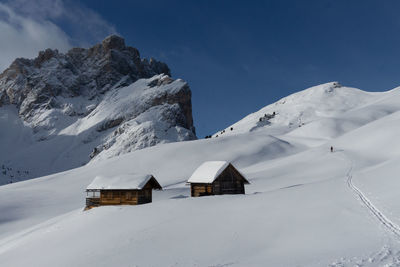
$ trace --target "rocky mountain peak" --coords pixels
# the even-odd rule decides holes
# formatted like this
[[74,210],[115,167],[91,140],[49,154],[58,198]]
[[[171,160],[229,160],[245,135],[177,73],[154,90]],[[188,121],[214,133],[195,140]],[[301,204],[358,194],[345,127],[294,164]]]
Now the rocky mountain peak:
[[43,51],[41,51],[39,52],[38,57],[33,60],[34,66],[40,68],[44,62],[48,61],[52,58],[58,56],[58,50],[47,49]]
[[[10,117],[1,114],[10,112],[10,107],[26,134],[23,140],[34,140],[19,150],[15,148],[14,156],[0,154],[0,161],[18,162],[23,156],[29,145],[43,157],[44,166],[33,165],[29,169],[29,175],[42,175],[75,167],[100,158],[107,158],[161,143],[196,139],[192,116],[191,93],[188,83],[180,79],[173,80],[170,76],[170,69],[166,64],[153,58],[141,58],[138,49],[126,45],[122,37],[111,34],[100,43],[88,48],[73,48],[64,54],[54,49],[41,50],[35,59],[17,58],[0,76],[0,126],[3,118]],[[23,168],[14,164],[13,169]],[[4,123],[12,128],[13,124]],[[51,166],[46,162],[53,162]]]
[[103,49],[107,51],[113,49],[122,51],[123,50],[126,48],[125,45],[125,41],[122,37],[115,35],[109,35],[111,36],[106,37],[102,42]]
[[100,43],[88,49],[80,48],[73,48],[65,54],[61,53],[56,50],[48,49],[39,52],[38,56],[33,59],[16,59],[11,66],[0,75],[0,106],[14,103],[19,109],[20,115],[27,119],[32,115],[32,109],[43,108],[55,105],[54,98],[58,96],[70,97],[82,95],[86,97],[93,98],[103,94],[115,86],[126,86],[142,78],[149,78],[159,74],[170,75],[170,70],[166,64],[153,59],[148,60],[140,58],[139,51],[135,48],[126,46],[123,38],[116,35],[110,35]]

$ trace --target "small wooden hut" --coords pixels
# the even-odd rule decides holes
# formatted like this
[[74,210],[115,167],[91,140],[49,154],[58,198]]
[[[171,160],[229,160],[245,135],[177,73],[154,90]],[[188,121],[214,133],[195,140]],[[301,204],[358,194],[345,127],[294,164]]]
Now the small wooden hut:
[[162,188],[156,179],[151,175],[125,174],[126,175],[115,176],[113,177],[97,176],[87,188],[86,191],[86,210],[95,207],[107,205],[135,205],[148,203],[152,202],[152,189],[157,189],[161,190]]
[[211,195],[234,194],[245,194],[244,184],[249,184],[248,180],[230,163],[225,161],[207,161],[197,168],[188,181],[191,187],[191,196],[194,197]]

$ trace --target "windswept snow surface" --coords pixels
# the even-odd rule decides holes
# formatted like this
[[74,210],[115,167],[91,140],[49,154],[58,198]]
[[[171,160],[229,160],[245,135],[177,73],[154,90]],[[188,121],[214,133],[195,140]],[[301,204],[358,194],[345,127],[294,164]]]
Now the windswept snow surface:
[[[251,128],[259,122],[258,115],[250,115],[217,138],[159,145],[61,173],[0,187],[0,266],[251,266],[400,266],[400,237],[396,234],[400,221],[400,143],[396,141],[400,133],[400,93],[398,89],[382,93],[368,93],[331,83],[309,89],[288,97],[281,109],[270,109],[267,113],[277,112],[270,125]],[[85,198],[84,190],[96,175],[115,176],[133,172],[153,174],[165,189],[153,193],[153,203],[138,206],[100,207],[84,212]],[[252,183],[246,186],[246,195],[231,195],[191,198],[189,187],[184,183],[204,161],[231,161]],[[287,124],[291,106],[306,115],[301,117],[304,124],[291,128]],[[335,148],[332,154],[329,149],[331,145]]]
[[285,134],[291,136],[308,140],[308,144],[320,145],[324,143],[328,140],[339,136],[372,121],[398,110],[399,90],[395,89],[390,91],[381,93],[371,92],[366,92],[355,88],[345,87],[336,82],[332,82],[313,87],[288,96],[249,115],[236,123],[213,135],[213,137],[220,136],[235,135],[241,133],[246,133],[254,131],[263,131],[276,136]]

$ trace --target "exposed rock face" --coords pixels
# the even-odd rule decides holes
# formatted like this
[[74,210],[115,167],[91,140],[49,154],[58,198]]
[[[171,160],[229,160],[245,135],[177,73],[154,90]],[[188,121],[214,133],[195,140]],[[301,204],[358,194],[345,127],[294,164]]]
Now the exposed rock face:
[[118,36],[113,35],[106,38],[103,42],[88,49],[78,48],[72,49],[63,55],[56,50],[48,49],[39,53],[38,57],[32,60],[20,58],[16,59],[0,76],[0,105],[13,104],[18,105],[20,115],[26,120],[32,115],[32,111],[38,107],[57,108],[57,103],[54,98],[60,95],[64,97],[84,96],[88,98],[93,98],[107,91],[116,83],[121,82],[120,86],[128,85],[141,78],[149,78],[159,74],[171,75],[167,64],[151,59],[141,59],[138,50],[132,47],[126,47],[124,39]]
[[[25,126],[32,128],[32,136],[28,137],[40,143],[41,147],[45,148],[45,143],[51,140],[53,145],[60,136],[75,136],[79,142],[74,141],[75,149],[71,145],[64,147],[60,145],[60,149],[67,149],[70,155],[76,155],[79,161],[60,164],[45,171],[37,171],[37,176],[81,165],[91,159],[107,158],[160,143],[196,139],[193,123],[190,88],[186,82],[170,78],[170,70],[166,64],[152,59],[142,59],[137,49],[125,45],[124,38],[113,35],[108,37],[101,43],[87,49],[81,48],[73,48],[65,54],[49,49],[40,52],[36,59],[17,58],[0,76],[0,114],[9,105],[16,107],[17,114]],[[55,149],[54,156],[61,151]],[[0,153],[0,163],[3,158]]]

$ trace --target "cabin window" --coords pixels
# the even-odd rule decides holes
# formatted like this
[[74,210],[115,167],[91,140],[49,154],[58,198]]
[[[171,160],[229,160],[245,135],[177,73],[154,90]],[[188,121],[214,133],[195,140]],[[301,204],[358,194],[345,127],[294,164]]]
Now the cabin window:
[[100,196],[100,192],[98,191],[88,191],[86,192],[87,194],[87,198],[99,198]]
[[125,194],[127,200],[132,200],[132,193],[130,192],[126,192],[126,196]]

